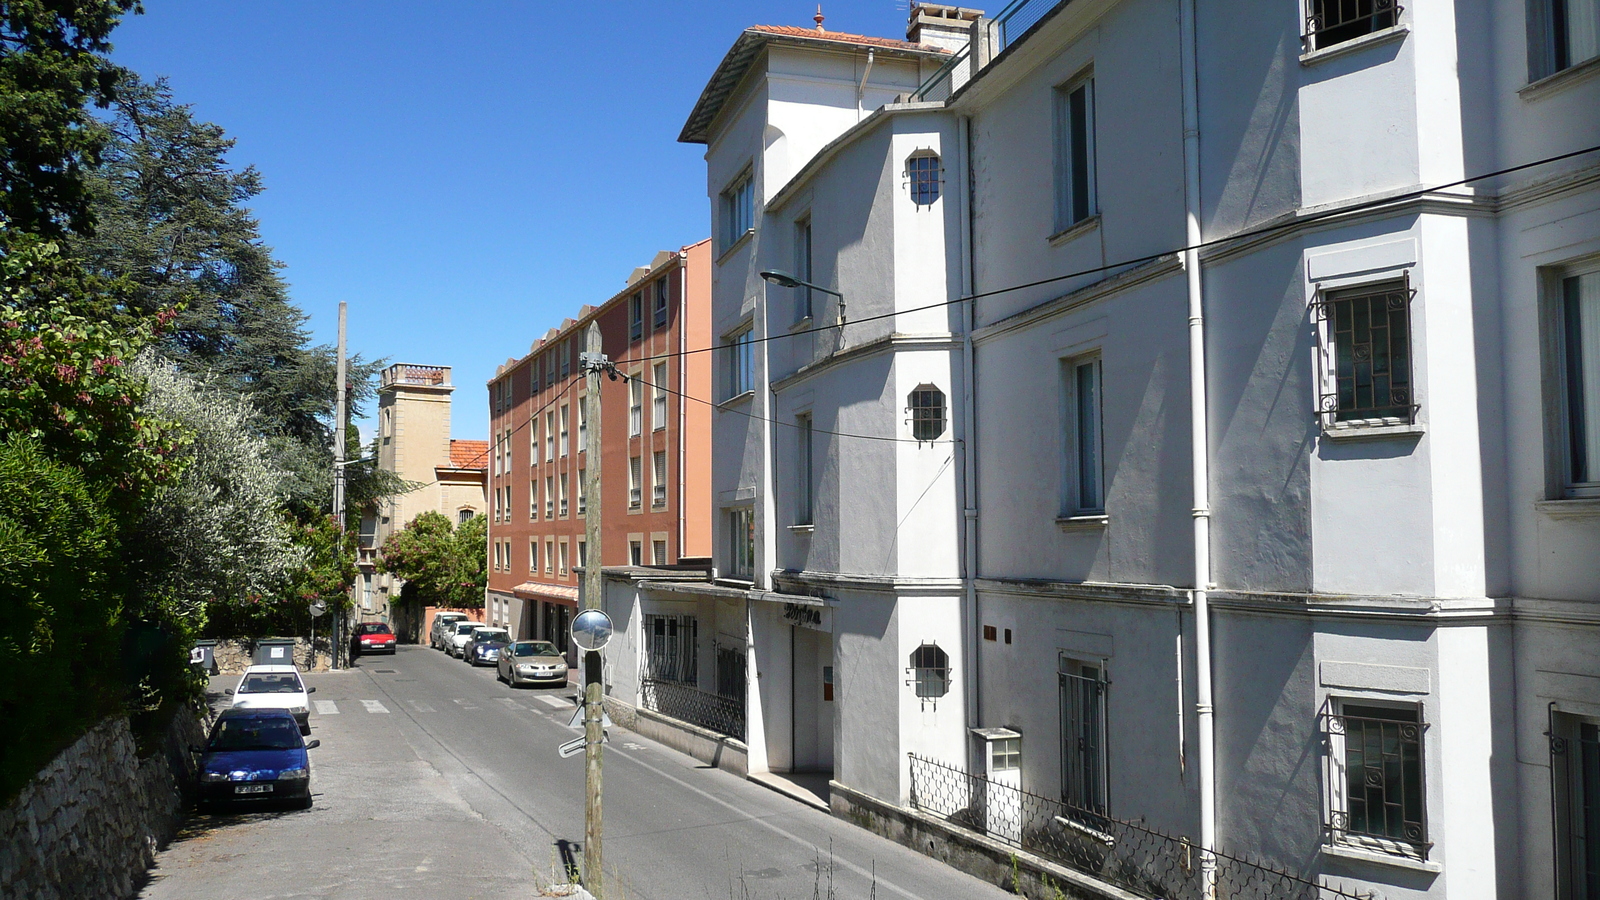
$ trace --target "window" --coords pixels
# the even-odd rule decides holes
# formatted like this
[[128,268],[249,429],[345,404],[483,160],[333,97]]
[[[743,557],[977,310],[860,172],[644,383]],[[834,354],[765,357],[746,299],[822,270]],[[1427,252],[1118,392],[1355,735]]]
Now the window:
[[1058,676],[1062,749],[1062,800],[1070,807],[1101,815],[1106,812],[1106,722],[1105,695],[1108,684],[1103,663],[1082,661],[1061,657],[1059,664]]
[[473,518],[475,514],[474,510],[470,509],[460,509],[458,512],[458,524],[464,524]]
[[941,436],[945,429],[945,398],[941,390],[930,384],[922,384],[912,391],[909,397],[907,411],[914,439],[920,443],[924,441],[932,442]]
[[536,416],[530,422],[530,447],[531,465],[536,466],[541,463],[541,444],[539,432],[539,422]]
[[577,448],[579,452],[587,450],[587,416],[585,398],[580,396],[578,403],[578,444]]
[[924,643],[911,653],[909,671],[912,676],[911,681],[915,689],[915,694],[919,699],[930,700],[945,696],[950,689],[951,675],[948,654],[935,643]]
[[652,545],[653,553],[653,565],[658,566],[664,566],[668,565],[667,544],[666,540],[654,540]]
[[544,572],[548,575],[554,573],[554,540],[551,538],[546,538],[544,545]]
[[586,540],[578,540],[578,565],[581,567],[586,566],[587,559],[586,546]]
[[1056,90],[1056,231],[1063,231],[1095,214],[1094,105],[1094,82],[1092,77],[1086,77]]
[[669,316],[669,286],[667,277],[663,277],[654,283],[654,327],[659,328],[666,326]]
[[665,362],[655,363],[653,370],[653,383],[654,387],[653,400],[652,425],[654,430],[663,430],[667,427],[668,404],[668,368]]
[[1423,725],[1420,705],[1330,698],[1323,720],[1327,772],[1326,841],[1426,860],[1429,850],[1424,802]]
[[808,414],[797,417],[796,426],[797,457],[795,466],[796,480],[796,525],[812,525],[814,520],[813,483],[813,419]]
[[653,476],[652,491],[653,507],[658,508],[665,507],[667,500],[667,453],[664,449],[653,453]]
[[1323,380],[1318,409],[1326,425],[1345,423],[1373,425],[1414,423],[1417,407],[1412,389],[1410,359],[1410,305],[1413,294],[1408,279],[1386,284],[1320,294],[1312,309],[1315,316],[1321,320]]
[[1530,80],[1538,80],[1600,56],[1600,0],[1533,0],[1529,4]]
[[632,456],[629,461],[629,495],[628,505],[630,509],[637,509],[641,507],[642,491],[641,481],[642,477],[640,456]]
[[568,494],[568,473],[563,472],[560,476],[559,483],[559,514],[561,518],[567,518],[569,513]]
[[698,664],[697,618],[692,615],[673,615],[645,614],[643,623],[645,638],[645,678],[672,681],[696,685]]
[[[813,242],[812,221],[809,215],[795,222],[795,274],[798,279],[805,282],[813,282]],[[794,287],[796,306],[795,322],[801,322],[813,316],[813,290],[807,287]]]
[[629,329],[630,339],[635,340],[641,339],[643,334],[643,291],[637,291],[631,297],[629,303]]
[[722,214],[724,223],[723,238],[723,249],[729,247],[754,227],[754,215],[755,201],[753,173],[747,169],[721,195]]
[[554,519],[555,501],[554,476],[547,476],[545,479],[545,519]]
[[567,541],[563,540],[559,545],[559,561],[558,574],[564,578],[568,575],[569,570],[568,561],[568,555],[569,545]]
[[729,574],[734,577],[749,579],[753,576],[755,560],[755,528],[753,511],[749,506],[728,510],[727,517],[729,532]]
[[640,566],[643,564],[642,559],[642,542],[637,540],[633,540],[629,542],[629,555],[630,565],[635,566]]
[[727,339],[728,359],[728,395],[730,399],[754,390],[753,328],[747,328]]
[[1600,497],[1600,270],[1564,277],[1559,280],[1559,356],[1563,441],[1565,460],[1565,497]]
[[559,360],[560,376],[564,379],[568,377],[570,373],[571,355],[570,341],[564,340],[559,346]]
[[560,422],[559,441],[559,455],[563,457],[568,456],[569,442],[570,409],[568,405],[563,404],[559,409]]
[[556,438],[555,411],[546,412],[545,419],[546,458],[553,462],[556,458],[556,449],[555,444]]
[[494,543],[494,569],[499,572],[502,568],[503,554],[503,547],[502,543],[498,541]]
[[642,407],[643,385],[640,379],[636,375],[628,377],[630,403],[629,412],[629,437],[638,436],[642,430]]
[[1308,0],[1305,41],[1307,49],[1322,49],[1395,26],[1398,13],[1403,9],[1393,0]]
[[586,469],[579,468],[578,473],[577,506],[577,514],[581,516],[586,514],[587,509],[586,498],[587,485],[586,478]]
[[1548,728],[1556,850],[1557,897],[1575,900],[1600,900],[1600,727],[1593,719],[1552,711]]
[[906,175],[911,198],[916,206],[928,206],[938,200],[941,192],[941,169],[939,156],[931,151],[919,151],[908,158],[906,165]]
[[380,416],[380,430],[384,444],[390,443],[393,432],[393,412],[392,408],[386,408],[381,411]]
[[1098,515],[1104,512],[1104,495],[1102,457],[1101,360],[1097,357],[1067,360],[1063,363],[1064,423],[1063,495],[1062,500],[1063,516]]
[[536,540],[529,539],[529,570],[530,574],[538,574],[538,544]]
[[529,480],[530,492],[529,521],[538,521],[538,503],[537,478]]

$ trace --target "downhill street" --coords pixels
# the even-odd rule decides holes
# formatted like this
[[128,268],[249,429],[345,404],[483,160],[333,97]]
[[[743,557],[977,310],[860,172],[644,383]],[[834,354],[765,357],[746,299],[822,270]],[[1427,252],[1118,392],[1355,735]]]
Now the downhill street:
[[[308,675],[312,694],[313,784],[316,805],[310,810],[196,817],[163,853],[142,896],[151,900],[310,897],[343,898],[532,898],[562,878],[563,852],[581,861],[584,797],[582,755],[560,760],[555,747],[579,734],[565,725],[574,711],[569,689],[511,689],[496,681],[493,668],[473,668],[426,647],[403,646],[395,657],[363,657],[351,671]],[[604,756],[607,898],[840,898],[1001,898],[1010,894],[794,800],[614,727]],[[213,690],[234,686],[238,676],[214,678]]]

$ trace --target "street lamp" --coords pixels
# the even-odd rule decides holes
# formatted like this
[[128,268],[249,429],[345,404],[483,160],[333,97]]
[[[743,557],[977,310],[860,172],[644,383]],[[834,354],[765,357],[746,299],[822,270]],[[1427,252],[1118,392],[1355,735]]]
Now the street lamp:
[[839,301],[839,318],[841,326],[846,323],[844,295],[839,292],[801,280],[795,276],[782,270],[767,270],[759,273],[762,279],[777,286],[787,288],[806,288],[835,296]]

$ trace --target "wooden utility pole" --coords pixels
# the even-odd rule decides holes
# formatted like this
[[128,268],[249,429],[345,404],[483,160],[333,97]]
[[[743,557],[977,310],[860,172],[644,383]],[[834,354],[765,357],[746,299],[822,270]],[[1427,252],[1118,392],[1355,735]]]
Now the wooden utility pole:
[[[585,609],[601,609],[603,594],[601,527],[602,517],[601,473],[603,460],[601,402],[602,371],[606,369],[599,324],[592,321],[587,331],[583,368],[585,372],[586,466],[583,490],[586,498],[584,580],[583,605]],[[583,886],[598,900],[603,900],[602,825],[602,803],[603,679],[601,654],[597,651],[584,651],[584,718],[586,781],[586,824],[585,828]]]
[[[336,369],[337,391],[334,430],[334,468],[333,513],[341,538],[345,529],[345,473],[347,402],[346,325],[347,302],[340,301],[338,311],[337,355]],[[338,669],[341,634],[340,625],[344,612],[342,604],[334,612],[330,627],[330,668]],[[312,663],[314,669],[315,649],[313,635],[312,650]]]

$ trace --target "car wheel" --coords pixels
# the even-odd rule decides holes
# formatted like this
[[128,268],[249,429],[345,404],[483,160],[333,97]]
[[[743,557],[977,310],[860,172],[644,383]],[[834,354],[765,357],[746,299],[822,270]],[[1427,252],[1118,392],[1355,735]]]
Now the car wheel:
[[305,797],[296,803],[296,808],[303,810],[312,808],[314,802],[312,795],[308,793]]

